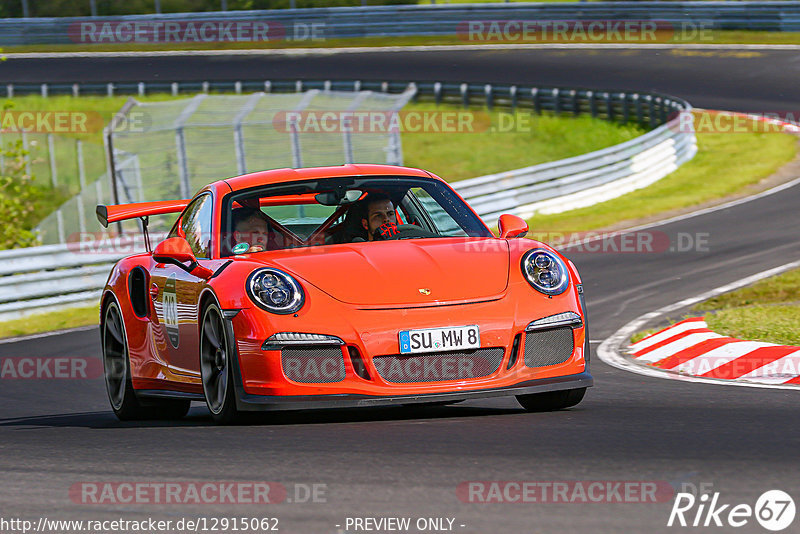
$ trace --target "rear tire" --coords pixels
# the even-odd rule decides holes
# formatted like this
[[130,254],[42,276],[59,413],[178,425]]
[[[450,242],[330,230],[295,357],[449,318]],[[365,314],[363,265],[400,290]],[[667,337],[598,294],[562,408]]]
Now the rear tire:
[[587,387],[574,389],[548,392],[536,394],[515,396],[520,405],[528,411],[533,412],[553,411],[568,408],[579,404],[582,400],[586,392]]
[[139,400],[132,385],[129,357],[124,323],[117,303],[112,300],[105,309],[101,332],[105,383],[111,407],[118,419],[123,421],[153,419],[179,419],[186,415],[190,407],[190,401],[181,399],[156,400],[145,403]]
[[231,424],[241,420],[241,413],[236,409],[236,404],[232,365],[234,361],[230,350],[231,345],[229,341],[221,311],[217,305],[212,303],[205,308],[202,317],[200,339],[200,363],[203,388],[207,406],[214,421],[219,424]]

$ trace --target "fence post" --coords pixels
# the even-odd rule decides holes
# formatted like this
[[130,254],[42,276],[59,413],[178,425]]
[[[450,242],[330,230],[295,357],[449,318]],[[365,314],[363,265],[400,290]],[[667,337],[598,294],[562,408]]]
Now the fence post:
[[23,130],[21,134],[22,138],[23,146],[24,151],[26,152],[24,156],[24,160],[26,165],[27,174],[32,174],[32,169],[28,138],[27,131]]
[[593,91],[589,90],[586,94],[587,99],[589,104],[590,114],[592,118],[597,118],[597,110],[595,98]]
[[354,162],[353,148],[352,144],[351,133],[352,122],[350,117],[345,114],[342,114],[340,123],[342,130],[343,137],[344,163],[349,164]]
[[74,98],[78,98],[80,94],[80,88],[79,84],[75,83],[72,86],[72,94]]
[[517,87],[516,85],[512,85],[509,89],[509,93],[511,101],[511,110],[513,113],[516,109],[517,105]]
[[182,126],[176,129],[176,151],[177,155],[181,194],[183,198],[190,198],[191,191],[185,142],[184,128]]
[[633,95],[634,104],[636,115],[636,119],[638,124],[643,124],[643,112],[641,100],[640,95],[637,93]]
[[14,94],[14,85],[11,83],[10,83],[6,85],[7,97],[9,98],[13,98]]
[[630,109],[628,100],[628,95],[625,93],[621,93],[620,96],[622,107],[622,122],[627,124],[630,120]]
[[58,237],[60,244],[64,244],[66,241],[64,225],[63,215],[60,207],[56,211],[56,217]]
[[176,82],[172,82],[171,85],[171,95],[174,96],[178,96],[179,90],[179,84]]
[[42,83],[41,86],[41,95],[43,98],[47,98],[48,96],[48,84],[46,83]]
[[51,182],[54,189],[58,186],[57,169],[54,138],[53,134],[47,134],[47,138],[49,157],[49,162],[51,178]]
[[531,93],[533,104],[533,109],[535,114],[540,115],[541,113],[541,105],[539,93],[539,89],[535,87],[531,89]]
[[442,95],[442,86],[441,82],[435,82],[433,87],[435,104],[437,106],[441,103]]
[[655,128],[657,123],[655,107],[655,98],[651,95],[647,95],[648,105],[649,125],[651,129]]
[[137,85],[137,90],[138,96],[142,97],[145,96],[145,92],[146,88],[144,82],[139,82]]
[[561,109],[560,97],[560,93],[559,89],[555,88],[551,91],[553,102],[553,106],[554,112],[556,116],[560,115]]
[[83,192],[86,187],[85,168],[83,154],[83,147],[82,142],[79,138],[76,142],[76,153],[78,168],[80,191],[77,199],[79,222],[79,230],[82,234],[86,232],[86,227],[85,212],[83,200]]
[[289,122],[293,168],[298,168],[302,167],[302,158],[296,119],[293,115]]
[[607,121],[612,122],[614,121],[614,116],[615,116],[613,104],[613,96],[611,92],[606,92],[605,95],[606,111],[607,117]]
[[460,86],[461,97],[462,99],[462,104],[464,108],[468,108],[469,106],[469,97],[468,84],[463,82]]
[[114,84],[112,83],[108,83],[106,88],[107,96],[109,97],[113,97],[114,95]]
[[493,89],[491,84],[487,84],[484,86],[484,90],[486,97],[486,105],[487,109],[491,111],[493,108]]

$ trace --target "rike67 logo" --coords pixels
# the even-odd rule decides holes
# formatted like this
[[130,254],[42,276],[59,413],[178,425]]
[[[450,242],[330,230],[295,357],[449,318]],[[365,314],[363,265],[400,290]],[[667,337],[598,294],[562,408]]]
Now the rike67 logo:
[[694,527],[728,527],[737,528],[753,524],[753,519],[762,527],[771,531],[781,531],[792,525],[796,512],[795,504],[791,496],[780,490],[769,490],[760,495],[753,506],[746,503],[733,504],[722,502],[719,491],[712,494],[704,493],[697,497],[691,493],[677,492],[668,521],[667,526]]

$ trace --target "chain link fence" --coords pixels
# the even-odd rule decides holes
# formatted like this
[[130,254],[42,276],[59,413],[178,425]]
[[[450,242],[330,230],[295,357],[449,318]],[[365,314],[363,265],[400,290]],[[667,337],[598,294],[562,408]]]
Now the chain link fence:
[[[336,111],[336,117],[346,117],[347,113],[372,112],[395,114],[414,96],[415,90],[412,86],[399,93],[384,93],[372,91],[344,91],[312,89],[294,93],[274,93],[258,92],[248,95],[216,95],[202,94],[186,99],[143,103],[131,98],[110,125],[105,136],[107,153],[114,153],[113,161],[106,161],[103,147],[95,144],[87,151],[88,143],[52,135],[42,136],[44,141],[32,140],[32,134],[22,134],[28,144],[45,142],[50,149],[37,153],[33,168],[38,177],[49,176],[55,186],[63,169],[75,167],[77,175],[70,178],[70,191],[78,192],[37,226],[42,245],[71,242],[97,229],[94,211],[97,204],[125,203],[189,197],[211,181],[259,170],[287,167],[293,168],[351,163],[373,163],[402,164],[402,148],[398,129],[355,136],[347,125],[328,131],[298,128],[296,122],[302,113]],[[150,227],[156,232],[166,230],[167,218],[154,218]],[[109,180],[105,167],[113,163],[115,181]],[[88,162],[92,173],[85,170]]]

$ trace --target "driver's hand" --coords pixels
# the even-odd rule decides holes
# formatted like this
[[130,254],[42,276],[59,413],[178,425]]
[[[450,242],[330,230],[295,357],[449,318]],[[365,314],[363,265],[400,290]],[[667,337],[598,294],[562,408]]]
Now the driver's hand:
[[396,223],[386,223],[376,229],[373,235],[376,240],[384,240],[391,239],[399,233]]

